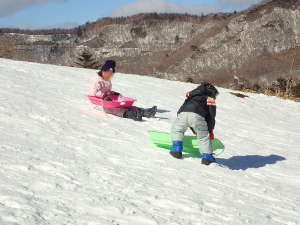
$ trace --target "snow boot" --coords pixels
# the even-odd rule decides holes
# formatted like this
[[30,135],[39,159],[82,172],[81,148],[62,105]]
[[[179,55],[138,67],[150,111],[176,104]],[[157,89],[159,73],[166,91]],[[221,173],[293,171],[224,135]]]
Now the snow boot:
[[127,108],[124,113],[123,116],[125,118],[132,119],[136,121],[142,121],[142,110],[136,107],[129,107],[131,108]]
[[181,159],[183,158],[182,152],[183,148],[183,142],[181,141],[173,141],[173,145],[171,151],[170,150],[170,155],[174,157],[174,158]]
[[216,160],[212,154],[202,154],[201,158],[202,156],[202,164],[205,165],[210,165],[212,163],[216,162]]
[[156,117],[155,116],[157,112],[157,106],[155,106],[149,109],[144,109],[142,110],[143,114],[143,117],[150,118]]
[[170,155],[175,158],[178,159],[182,159],[183,157],[183,156],[182,152],[174,152],[170,151]]

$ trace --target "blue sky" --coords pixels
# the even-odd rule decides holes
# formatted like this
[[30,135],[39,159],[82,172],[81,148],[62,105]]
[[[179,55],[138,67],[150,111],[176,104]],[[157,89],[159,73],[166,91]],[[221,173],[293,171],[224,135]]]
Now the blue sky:
[[107,16],[125,16],[143,12],[150,12],[154,11],[159,12],[187,12],[197,14],[219,11],[226,11],[243,9],[254,3],[258,2],[260,0],[0,0],[0,27],[14,27],[12,26],[39,28],[46,28],[56,26],[71,26],[75,24],[82,24],[88,21],[93,21],[99,18]]

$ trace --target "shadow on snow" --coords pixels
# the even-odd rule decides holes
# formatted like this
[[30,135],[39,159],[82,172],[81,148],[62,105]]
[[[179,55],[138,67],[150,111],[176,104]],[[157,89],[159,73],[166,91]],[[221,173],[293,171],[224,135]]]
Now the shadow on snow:
[[283,157],[278,155],[261,156],[259,155],[249,155],[245,156],[235,156],[228,159],[224,159],[220,158],[217,159],[217,163],[221,164],[228,167],[233,170],[245,170],[253,168],[260,168],[266,166],[266,165],[275,164],[280,161],[286,160],[287,159]]
[[159,109],[158,108],[157,113],[167,113],[172,111],[169,110]]

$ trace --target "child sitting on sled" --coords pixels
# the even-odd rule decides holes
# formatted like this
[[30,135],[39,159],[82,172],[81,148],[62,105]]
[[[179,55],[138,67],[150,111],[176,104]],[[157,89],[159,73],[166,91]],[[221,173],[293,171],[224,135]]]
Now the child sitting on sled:
[[199,146],[201,146],[202,158],[202,164],[208,165],[216,161],[212,154],[213,152],[211,140],[215,139],[213,131],[215,126],[216,106],[215,99],[218,94],[218,90],[212,85],[206,82],[202,82],[197,88],[192,91],[187,93],[186,96],[187,97],[184,103],[181,107],[178,112],[178,116],[172,127],[172,134],[173,146],[170,153],[173,157],[180,159],[182,158],[183,144],[184,134],[189,127],[190,127],[194,134],[198,136],[199,142]]
[[[107,60],[101,68],[99,72],[95,75],[92,81],[92,85],[91,86],[89,95],[94,96],[101,98],[106,101],[112,101],[112,96],[120,96],[121,94],[112,90],[112,85],[111,80],[115,72],[116,68],[116,62],[112,60]],[[132,106],[128,108],[103,108],[106,113],[121,117],[126,118],[132,119],[136,121],[142,121],[142,117],[146,117],[149,118],[154,117],[157,111],[157,107],[155,106],[149,109],[144,109]]]

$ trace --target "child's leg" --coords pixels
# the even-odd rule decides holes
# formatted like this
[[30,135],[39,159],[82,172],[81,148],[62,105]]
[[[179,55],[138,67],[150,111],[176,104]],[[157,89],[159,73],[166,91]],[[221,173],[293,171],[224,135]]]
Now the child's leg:
[[188,114],[185,112],[181,112],[183,113],[180,113],[175,121],[172,126],[172,140],[175,141],[183,141],[184,135],[188,127],[187,119],[186,115]]
[[152,108],[145,109],[141,109],[142,113],[142,116],[148,118],[154,118],[157,112],[157,106],[153,106]]
[[189,122],[191,127],[196,131],[199,143],[199,148],[201,149],[201,153],[204,154],[211,154],[213,153],[212,144],[209,135],[206,119],[197,114],[193,113],[191,113],[189,117]]
[[173,145],[171,151],[171,155],[176,158],[182,158],[183,144],[184,134],[186,131],[188,127],[187,118],[187,113],[184,112],[179,114],[176,120],[173,124],[172,129],[172,137]]
[[105,112],[105,113],[114,115],[119,117],[123,117],[125,110],[124,108],[103,108]]
[[133,106],[125,109],[124,110],[123,117],[125,118],[132,119],[136,121],[142,121],[142,110],[140,108]]

